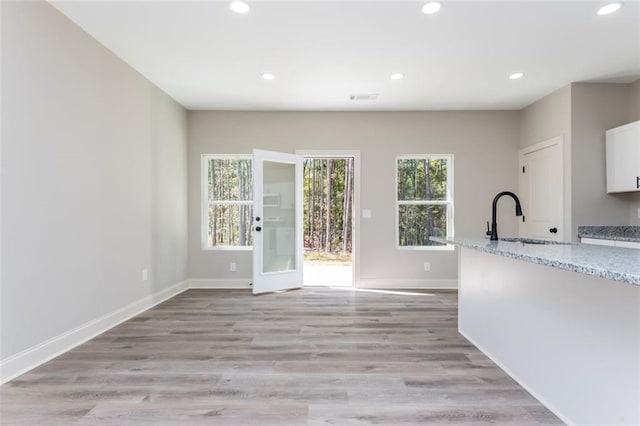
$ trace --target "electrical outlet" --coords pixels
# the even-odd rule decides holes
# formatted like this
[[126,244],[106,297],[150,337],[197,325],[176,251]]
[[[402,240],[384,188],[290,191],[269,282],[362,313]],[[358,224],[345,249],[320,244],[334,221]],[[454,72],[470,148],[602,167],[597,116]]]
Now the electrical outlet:
[[232,272],[236,272],[237,270],[237,266],[236,262],[231,262],[229,266],[229,270]]
[[142,272],[142,281],[148,281],[148,269],[143,269]]
[[362,218],[366,219],[370,219],[372,217],[372,213],[371,210],[367,209],[363,209],[362,212]]
[[424,271],[430,271],[430,262],[424,262]]

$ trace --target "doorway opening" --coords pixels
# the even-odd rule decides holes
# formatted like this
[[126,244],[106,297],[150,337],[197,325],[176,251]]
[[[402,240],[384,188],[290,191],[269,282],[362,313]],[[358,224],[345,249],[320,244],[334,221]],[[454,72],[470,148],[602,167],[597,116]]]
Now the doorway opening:
[[348,287],[353,286],[355,266],[354,243],[355,175],[356,171],[355,156],[343,154],[304,154],[303,169],[303,241],[304,252],[303,283],[306,286],[335,286]]

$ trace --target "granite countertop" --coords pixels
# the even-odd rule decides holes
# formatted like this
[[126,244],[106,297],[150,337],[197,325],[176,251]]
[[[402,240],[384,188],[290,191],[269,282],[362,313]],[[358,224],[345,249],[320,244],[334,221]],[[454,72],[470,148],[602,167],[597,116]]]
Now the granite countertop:
[[431,239],[438,242],[452,244],[485,252],[580,273],[632,284],[640,287],[640,250],[634,249],[586,244],[565,244],[561,243],[539,244],[530,244],[518,242],[498,241],[491,241],[487,238],[461,238],[447,239],[431,237]]
[[640,242],[640,226],[578,226],[578,236],[582,238],[604,239],[609,240]]

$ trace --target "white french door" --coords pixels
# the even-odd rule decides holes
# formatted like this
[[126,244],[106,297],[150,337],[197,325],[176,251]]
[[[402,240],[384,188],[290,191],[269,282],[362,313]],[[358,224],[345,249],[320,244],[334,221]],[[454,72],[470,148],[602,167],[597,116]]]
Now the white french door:
[[255,294],[298,288],[302,287],[303,248],[302,241],[303,197],[302,187],[303,157],[291,154],[259,150],[253,150],[253,290]]

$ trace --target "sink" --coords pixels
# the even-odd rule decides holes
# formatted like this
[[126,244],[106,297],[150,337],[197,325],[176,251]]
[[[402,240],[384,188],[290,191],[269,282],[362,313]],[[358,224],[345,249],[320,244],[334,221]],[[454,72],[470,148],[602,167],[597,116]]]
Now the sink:
[[550,245],[558,245],[569,244],[571,243],[560,242],[548,240],[544,240],[527,238],[514,237],[512,238],[500,238],[499,241],[514,242],[518,242],[524,244]]

